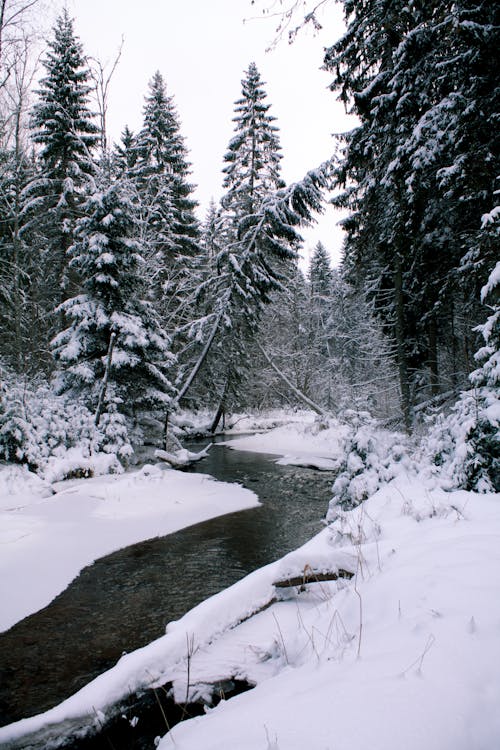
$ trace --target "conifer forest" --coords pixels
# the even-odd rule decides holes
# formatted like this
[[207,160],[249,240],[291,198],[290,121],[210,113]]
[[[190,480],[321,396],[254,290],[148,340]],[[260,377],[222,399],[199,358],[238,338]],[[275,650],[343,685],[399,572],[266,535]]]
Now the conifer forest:
[[[94,58],[77,32],[85,0],[0,0],[0,746],[6,750],[147,750],[496,750],[500,745],[500,597],[500,5],[492,0],[236,0],[170,2],[109,0],[90,19],[107,38],[133,10],[135,23],[148,17],[143,59],[129,55],[142,73],[148,43],[162,61],[175,37],[182,45],[194,90],[188,92],[207,153],[215,155],[214,131],[225,141],[212,182],[215,197],[205,206],[194,174],[205,153],[191,151],[173,70],[145,71],[142,110],[126,97],[124,122],[113,131],[113,91],[128,39]],[[294,180],[286,180],[288,158],[308,157],[314,124],[330,115],[307,107],[296,71],[272,81],[261,50],[237,67],[229,18],[236,4],[251,22],[271,21],[272,49],[322,35],[315,62],[300,53],[300,67],[315,65],[328,82],[322,93],[346,118],[327,122],[329,149]],[[295,152],[273,101],[287,86],[292,86],[291,105],[308,116]],[[225,115],[219,99],[229,84],[212,70],[216,58],[238,78]],[[322,222],[333,212],[341,231]]]
[[[124,123],[121,141],[111,144],[106,132],[107,82],[92,73],[68,10],[63,10],[52,29],[36,77],[30,33],[23,26],[35,3],[2,0],[0,22],[0,141],[0,364],[1,370],[0,455],[36,468],[55,447],[82,441],[126,459],[153,421],[164,426],[181,408],[211,410],[213,432],[227,413],[285,405],[310,405],[319,413],[339,413],[349,405],[412,432],[424,414],[453,406],[475,416],[466,439],[474,446],[464,476],[471,487],[484,476],[498,488],[495,418],[488,416],[490,401],[498,397],[499,370],[498,267],[498,7],[487,2],[344,2],[346,33],[325,50],[323,64],[331,77],[331,90],[359,120],[356,128],[337,137],[336,151],[291,186],[281,180],[280,130],[259,71],[252,61],[242,73],[241,91],[234,104],[234,134],[221,158],[223,196],[200,221],[190,179],[190,162],[174,98],[163,72],[153,71],[144,99],[142,128],[134,134]],[[306,275],[297,266],[302,230],[328,200],[345,211],[342,265],[331,268],[327,237],[314,248]]]

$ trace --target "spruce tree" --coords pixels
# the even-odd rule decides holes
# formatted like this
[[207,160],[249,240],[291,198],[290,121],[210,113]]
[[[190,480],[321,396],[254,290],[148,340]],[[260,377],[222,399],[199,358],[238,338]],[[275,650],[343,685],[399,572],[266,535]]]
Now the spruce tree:
[[235,117],[233,118],[235,134],[231,140],[224,158],[226,165],[223,170],[225,175],[223,186],[226,190],[223,203],[232,220],[232,224],[236,228],[243,217],[253,214],[258,208],[264,198],[284,185],[280,175],[281,148],[279,140],[278,129],[275,124],[276,118],[269,113],[270,105],[266,100],[268,98],[255,63],[251,63],[242,82],[242,96],[235,103]]
[[33,140],[38,146],[39,173],[26,190],[26,211],[43,247],[43,262],[49,274],[46,282],[47,304],[58,304],[68,295],[67,252],[72,243],[75,224],[81,213],[83,203],[91,187],[95,169],[92,152],[98,141],[97,129],[88,106],[90,87],[88,83],[89,75],[81,45],[74,32],[73,22],[65,8],[56,21],[44,64],[46,75],[41,81],[37,102],[32,114]]
[[[295,258],[297,238],[292,231],[286,238],[286,229],[274,248],[266,247],[265,234],[257,229],[265,220],[262,214],[266,201],[283,186],[280,174],[281,149],[275,119],[269,112],[270,106],[266,101],[266,94],[255,63],[251,63],[242,82],[242,95],[235,103],[235,134],[231,140],[225,157],[224,178],[223,186],[227,189],[222,201],[223,212],[218,232],[225,238],[215,259],[216,274],[211,292],[214,306],[225,300],[223,317],[225,326],[225,335],[218,338],[212,352],[218,354],[212,364],[214,372],[222,367],[224,373],[219,375],[221,404],[225,403],[239,391],[250,343],[256,332],[262,303],[270,302],[270,292],[279,287],[279,280],[288,259]],[[276,227],[275,240],[285,228]]]
[[[135,143],[136,162],[134,172],[139,191],[144,194],[145,205],[152,206],[153,214],[157,216],[156,231],[160,230],[160,223],[164,246],[160,248],[165,266],[181,265],[198,254],[199,225],[194,212],[197,203],[192,199],[193,186],[189,181],[189,166],[186,148],[180,130],[180,125],[173,97],[166,94],[166,88],[162,75],[157,71],[150,82],[148,94],[145,99],[143,128],[138,132]],[[162,219],[162,209],[165,215]]]
[[115,176],[119,178],[124,177],[130,178],[137,159],[137,153],[135,147],[135,135],[126,125],[121,135],[121,139],[120,143],[114,145],[111,158],[112,170]]
[[76,232],[76,243],[70,248],[71,264],[77,269],[83,285],[82,293],[65,301],[60,307],[70,325],[53,340],[53,352],[59,367],[58,389],[82,399],[95,412],[97,424],[102,413],[116,409],[130,417],[137,411],[161,408],[169,404],[173,392],[166,371],[173,361],[169,338],[165,335],[153,306],[146,300],[147,286],[143,248],[136,238],[137,230],[135,223],[137,212],[133,192],[127,182],[123,180],[108,185],[91,196],[85,205],[85,216],[79,220]]
[[[497,262],[481,292],[481,299],[488,308],[490,313],[485,323],[478,327],[484,339],[484,344],[475,355],[479,366],[469,377],[475,389],[476,407],[476,419],[466,438],[468,453],[464,468],[468,488],[499,492],[500,488],[500,262]],[[492,242],[498,246],[500,239],[500,205],[482,217],[482,242],[488,244]]]
[[413,404],[456,384],[467,375],[467,351],[472,343],[465,329],[473,327],[478,310],[467,305],[468,324],[458,330],[466,299],[475,297],[473,287],[485,281],[486,258],[475,260],[463,274],[465,249],[475,245],[476,218],[490,203],[497,169],[493,156],[498,150],[494,113],[498,111],[498,86],[494,79],[499,46],[495,43],[498,8],[481,2],[408,4],[391,0],[364,3],[348,0],[344,2],[348,32],[326,53],[325,66],[335,75],[332,86],[359,117],[361,125],[344,137],[344,154],[337,171],[337,184],[345,189],[334,202],[352,211],[346,222],[345,267],[357,284],[364,279],[377,309],[395,338],[405,420],[409,427]]

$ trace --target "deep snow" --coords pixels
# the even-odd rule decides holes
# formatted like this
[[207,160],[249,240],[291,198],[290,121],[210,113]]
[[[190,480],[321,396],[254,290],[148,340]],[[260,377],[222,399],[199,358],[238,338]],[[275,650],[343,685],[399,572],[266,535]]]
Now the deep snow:
[[[80,719],[83,723],[103,714],[125,691],[173,679],[176,696],[186,695],[186,642],[194,644],[190,662],[190,693],[203,696],[210,682],[232,676],[258,683],[255,689],[218,705],[204,716],[180,723],[161,740],[160,748],[182,750],[349,750],[365,748],[380,750],[497,750],[500,740],[500,496],[441,490],[438,478],[402,462],[395,476],[357,509],[346,512],[333,508],[333,522],[304,546],[204,602],[167,627],[167,634],[144,648],[123,657],[117,665],[57,707],[41,715],[0,729],[0,743],[65,719]],[[281,453],[309,460],[314,456],[337,461],[339,444],[325,431],[308,430],[298,425],[256,438],[245,438],[248,446],[278,453],[282,434]],[[273,581],[300,572],[334,570],[340,567],[355,572],[353,580],[308,584],[304,589],[276,590]]]
[[239,486],[216,481],[207,475],[182,473],[159,464],[145,466],[140,470],[124,474],[61,482],[51,486],[21,467],[5,466],[0,469],[0,630],[5,630],[24,617],[45,606],[70,583],[82,568],[100,557],[134,543],[169,533],[216,516],[257,505],[258,499],[253,492]]

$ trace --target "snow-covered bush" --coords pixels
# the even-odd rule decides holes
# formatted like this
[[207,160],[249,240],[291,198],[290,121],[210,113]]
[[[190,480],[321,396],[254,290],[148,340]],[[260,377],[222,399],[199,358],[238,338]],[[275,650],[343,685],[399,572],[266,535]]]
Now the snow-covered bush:
[[7,390],[6,382],[2,382],[0,397],[0,457],[8,461],[30,463],[28,446],[33,444],[33,430],[26,417],[23,403],[22,394],[11,389]]
[[334,495],[330,503],[327,520],[332,521],[336,516],[339,505],[343,510],[355,507],[375,493],[382,483],[390,481],[400,470],[402,466],[408,467],[410,463],[404,436],[398,433],[388,432],[377,427],[376,421],[366,412],[346,411],[343,416],[350,428],[346,439],[344,459],[332,488]]
[[500,261],[491,274],[481,294],[483,302],[490,302],[491,314],[484,325],[477,328],[484,335],[485,345],[476,353],[476,360],[481,366],[471,374],[470,380],[474,388],[462,394],[449,416],[440,416],[429,436],[428,453],[434,465],[438,466],[450,488],[462,488],[479,492],[500,491],[500,305],[498,300],[500,288]]
[[[88,476],[105,471],[120,471],[121,467],[117,457],[124,459],[133,451],[128,440],[126,424],[123,417],[116,413],[103,415],[99,428],[95,428],[94,417],[84,405],[61,396],[55,396],[46,383],[31,386],[21,383],[12,376],[6,376],[0,401],[0,457],[10,462],[25,464],[31,469],[53,481],[71,476]],[[108,459],[103,461],[98,459],[99,454],[108,454]]]

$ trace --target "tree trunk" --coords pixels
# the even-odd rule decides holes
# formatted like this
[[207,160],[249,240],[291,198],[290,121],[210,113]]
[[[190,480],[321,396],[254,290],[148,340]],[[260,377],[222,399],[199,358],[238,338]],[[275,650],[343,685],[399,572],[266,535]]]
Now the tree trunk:
[[191,386],[210,350],[214,339],[219,327],[222,316],[222,313],[219,313],[216,318],[211,332],[203,349],[196,363],[185,382],[174,401],[173,402],[173,406],[179,403],[181,399],[185,396]]
[[109,376],[111,366],[113,349],[116,338],[116,333],[112,332],[110,336],[105,370],[99,396],[95,417],[95,426],[99,426],[100,419],[103,411]]
[[229,390],[230,380],[230,376],[228,375],[216,414],[215,414],[210,430],[211,434],[215,432],[222,416],[223,419],[223,430],[225,427],[225,404],[227,396]]
[[399,377],[401,397],[401,403],[406,432],[411,433],[412,417],[412,410],[408,366],[405,343],[404,307],[403,290],[403,275],[400,255],[396,253],[395,259],[394,282],[395,322],[395,332],[397,355],[397,361]]
[[307,405],[311,409],[321,416],[325,416],[326,412],[321,407],[316,404],[300,390],[294,386],[282,371],[278,368],[259,343],[258,347],[261,352],[270,366],[289,388],[290,388],[297,398]]
[[167,409],[165,416],[163,435],[162,446],[163,444],[163,450],[166,451],[167,449],[168,436],[169,416],[169,412]]
[[430,372],[430,378],[431,394],[433,397],[439,394],[439,377],[438,364],[437,341],[437,327],[435,318],[433,316],[430,318],[428,331],[429,339],[429,356],[428,361]]

